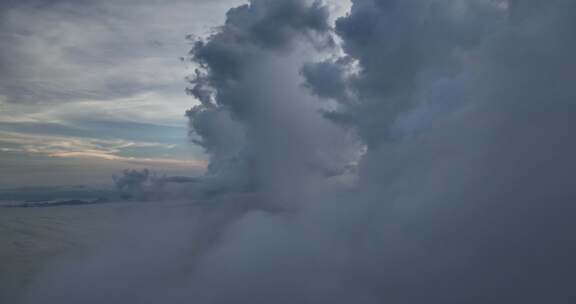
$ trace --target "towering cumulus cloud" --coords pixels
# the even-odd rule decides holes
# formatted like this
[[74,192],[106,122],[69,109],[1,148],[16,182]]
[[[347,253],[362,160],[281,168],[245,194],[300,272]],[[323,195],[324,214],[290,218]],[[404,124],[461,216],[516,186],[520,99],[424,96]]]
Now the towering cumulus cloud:
[[[109,301],[149,303],[358,303],[573,303],[576,297],[572,289],[576,250],[574,241],[576,188],[574,184],[576,145],[572,136],[576,126],[576,90],[572,77],[576,67],[576,2],[568,0],[501,0],[353,0],[351,11],[331,25],[329,11],[322,3],[302,0],[256,0],[228,11],[226,23],[206,39],[195,42],[189,58],[199,66],[188,90],[202,103],[188,111],[192,138],[210,154],[210,168],[200,187],[207,212],[197,215],[209,224],[195,227],[194,253],[177,251],[179,241],[167,242],[178,254],[167,265],[185,265],[194,259],[193,271],[178,275],[178,283],[167,287],[164,278],[135,283],[125,279],[129,292]],[[141,269],[162,270],[165,265],[152,260]],[[261,210],[286,216],[271,216]],[[156,248],[146,252],[164,252]]]
[[337,171],[336,163],[346,156],[333,148],[343,143],[337,129],[318,114],[319,106],[301,87],[299,69],[305,59],[324,49],[333,47],[328,19],[328,9],[320,3],[301,0],[274,1],[257,0],[229,11],[225,25],[205,40],[196,42],[191,52],[191,59],[200,66],[191,80],[192,87],[188,91],[202,102],[188,112],[195,141],[205,148],[211,157],[209,169],[212,191],[284,191],[291,192],[302,187],[309,177]]
[[[395,1],[355,0],[350,14],[337,20],[334,31],[341,38],[344,55],[301,67],[306,86],[314,95],[337,102],[333,108],[322,109],[325,119],[357,134],[357,140],[365,146],[359,165],[357,189],[334,197],[333,193],[317,194],[315,204],[300,215],[298,225],[305,227],[282,232],[282,241],[250,241],[262,232],[252,231],[254,223],[243,221],[247,242],[224,245],[224,252],[216,258],[207,280],[199,284],[209,291],[216,281],[226,287],[215,302],[224,303],[234,298],[249,302],[302,303],[416,303],[429,302],[458,303],[571,301],[570,277],[574,272],[570,259],[575,249],[570,237],[574,228],[574,193],[571,177],[575,145],[571,144],[575,94],[569,75],[574,67],[574,4],[569,1],[427,1]],[[300,112],[285,111],[283,97],[257,99],[244,82],[231,82],[242,87],[228,98],[228,84],[213,89],[221,104],[232,112],[232,119],[248,129],[257,126],[276,129],[277,121],[253,116],[282,110],[279,121],[300,121]],[[270,157],[263,165],[277,173],[279,164],[292,164],[292,156],[265,149],[258,141],[268,137],[255,129],[246,144],[257,161]],[[266,55],[257,56],[260,63],[280,45],[250,38],[240,40],[244,52],[257,45],[259,52],[265,47]],[[272,146],[297,145],[300,153],[314,150],[283,135]],[[258,102],[264,100],[275,108],[268,112],[253,112]],[[248,258],[232,258],[226,254],[252,254],[266,258],[258,261]],[[306,179],[306,172],[295,171],[293,176]],[[302,110],[295,107],[299,100],[290,100],[291,109]],[[216,265],[224,264],[234,270],[225,271]],[[250,72],[260,83],[267,79]],[[233,266],[237,263],[249,263],[246,268]],[[230,60],[224,67],[239,66]],[[248,28],[259,29],[254,20]],[[321,138],[313,131],[306,136]],[[272,249],[276,247],[285,248],[286,253]],[[211,55],[222,54],[214,49]]]

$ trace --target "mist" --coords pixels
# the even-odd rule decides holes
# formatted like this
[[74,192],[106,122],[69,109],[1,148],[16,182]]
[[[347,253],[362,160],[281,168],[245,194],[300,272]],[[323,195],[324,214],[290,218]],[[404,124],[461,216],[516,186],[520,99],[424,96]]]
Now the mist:
[[[531,1],[443,0],[419,1],[379,0],[353,0],[349,13],[335,17],[332,2],[297,0],[254,0],[227,11],[225,23],[207,35],[193,40],[186,60],[196,68],[189,79],[188,93],[199,102],[187,111],[191,141],[204,149],[210,160],[205,175],[180,188],[163,203],[146,194],[147,203],[91,207],[107,224],[80,224],[64,234],[83,248],[48,259],[17,300],[26,303],[423,303],[572,303],[576,298],[572,288],[576,247],[573,241],[576,190],[572,176],[575,169],[576,90],[571,77],[576,69],[576,2],[565,0]],[[139,198],[149,175],[127,170],[116,184]]]

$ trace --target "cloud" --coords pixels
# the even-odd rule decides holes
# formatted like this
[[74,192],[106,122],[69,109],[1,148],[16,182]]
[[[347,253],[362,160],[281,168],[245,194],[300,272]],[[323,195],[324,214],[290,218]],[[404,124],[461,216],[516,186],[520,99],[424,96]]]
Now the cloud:
[[[0,52],[0,63],[4,71],[1,79],[2,91],[12,103],[54,103],[87,99],[103,100],[128,96],[149,90],[179,91],[184,74],[177,59],[187,50],[184,37],[192,27],[199,31],[220,19],[213,14],[223,2],[209,5],[205,2],[188,3],[183,1],[175,1],[168,5],[157,5],[152,1],[138,5],[132,1],[105,2],[35,1],[26,1],[16,5],[12,5],[2,11],[3,20],[1,30],[4,42]],[[202,22],[189,22],[189,12],[193,8],[205,12],[191,18],[201,18]]]
[[[186,119],[182,112],[195,102],[184,94],[186,68],[179,58],[187,52],[189,45],[184,37],[191,31],[203,36],[222,20],[225,9],[238,1],[186,1],[174,0],[167,4],[154,1],[106,1],[27,0],[23,1],[3,1],[0,5],[0,36],[2,40],[0,47],[0,131],[50,138],[71,136],[67,141],[82,137],[92,140],[119,140],[143,142],[161,142],[167,145],[177,145],[171,150],[154,147],[134,147],[123,149],[122,154],[113,156],[120,167],[122,162],[131,158],[186,161],[192,158],[201,161],[204,157],[200,150],[191,148],[186,143]],[[111,155],[88,150],[78,151],[66,151],[66,156],[107,157]],[[46,181],[39,179],[36,183],[41,184]]]
[[210,155],[209,175],[222,179],[221,186],[252,191],[264,187],[285,187],[290,193],[294,183],[305,182],[296,178],[309,175],[304,173],[319,174],[323,171],[335,171],[336,159],[345,159],[348,151],[335,153],[331,146],[346,142],[337,129],[318,114],[319,104],[302,90],[299,70],[302,60],[299,55],[290,55],[291,52],[309,56],[332,46],[328,15],[329,9],[318,2],[292,1],[257,1],[229,10],[225,24],[220,30],[205,40],[196,41],[191,52],[191,60],[201,67],[191,79],[191,93],[203,103],[188,111],[193,135],[200,137],[197,141]]
[[135,157],[122,155],[123,150],[135,148],[158,148],[168,150],[174,149],[174,145],[149,142],[138,142],[122,140],[89,139],[81,138],[67,137],[27,135],[16,133],[0,132],[0,143],[2,143],[2,147],[0,151],[5,152],[19,153],[29,155],[43,155],[51,157],[74,158],[98,158],[108,160],[127,160],[144,162],[148,161],[181,163],[193,166],[204,166],[202,161],[167,159],[155,157]]
[[186,195],[183,189],[178,189],[174,187],[168,187],[176,185],[189,187],[202,181],[201,178],[178,176],[174,176],[160,175],[147,169],[139,170],[124,169],[121,175],[115,175],[113,179],[116,189],[120,194],[123,199],[128,199],[136,201],[152,201],[182,199]]
[[[306,203],[294,225],[286,227],[276,221],[249,215],[238,224],[236,237],[209,258],[194,285],[201,301],[223,303],[235,298],[252,302],[381,303],[458,302],[479,303],[504,301],[510,297],[525,303],[570,299],[570,257],[575,248],[568,241],[574,225],[572,220],[574,192],[570,183],[574,150],[570,140],[575,93],[569,76],[574,60],[574,4],[568,1],[551,1],[544,5],[513,7],[511,20],[501,5],[487,2],[453,1],[421,2],[360,0],[354,2],[351,13],[336,22],[336,31],[342,39],[347,60],[333,64],[357,62],[360,71],[341,78],[343,68],[314,67],[316,72],[338,74],[314,78],[346,84],[346,91],[329,97],[339,100],[340,108],[335,114],[345,120],[331,119],[356,131],[367,148],[359,164],[358,183],[352,192],[322,192],[318,186],[313,199],[297,198]],[[413,137],[397,124],[403,114],[421,110],[423,105],[441,111]],[[327,97],[329,91],[313,82],[307,83],[318,95]],[[297,178],[308,179],[310,173],[300,171]],[[292,192],[303,191],[295,182]],[[393,128],[401,128],[395,136],[390,135]],[[313,131],[308,132],[313,138],[321,138]]]
[[[493,1],[427,1],[355,0],[349,14],[338,19],[333,33],[326,8],[317,2],[257,0],[229,11],[226,23],[211,36],[194,44],[190,58],[201,66],[190,85],[202,104],[189,111],[193,135],[210,156],[209,170],[204,180],[218,190],[216,197],[205,197],[193,204],[194,224],[179,208],[176,215],[153,213],[157,225],[151,230],[149,213],[134,214],[125,236],[120,236],[100,251],[82,262],[69,262],[40,276],[29,295],[30,303],[59,303],[69,301],[115,302],[230,303],[504,303],[512,301],[528,303],[572,302],[574,199],[573,179],[575,146],[572,139],[575,90],[571,79],[576,51],[574,1],[552,0],[543,5],[531,1],[509,6]],[[339,181],[324,173],[334,170],[354,177],[352,184]],[[340,37],[342,57],[327,42],[334,33]],[[125,246],[137,235],[136,246]],[[355,170],[337,170],[351,165]],[[82,283],[69,287],[69,281]]]
[[464,59],[462,54],[482,42],[482,37],[490,33],[491,28],[502,22],[498,17],[502,14],[492,3],[481,1],[418,1],[414,2],[384,1],[354,1],[350,15],[337,20],[335,30],[342,41],[342,46],[346,56],[304,66],[302,71],[310,88],[317,95],[338,100],[340,104],[339,109],[328,111],[326,117],[355,129],[369,147],[376,146],[394,137],[391,127],[399,115],[409,111],[422,102],[423,95],[428,87],[439,81],[457,75]]

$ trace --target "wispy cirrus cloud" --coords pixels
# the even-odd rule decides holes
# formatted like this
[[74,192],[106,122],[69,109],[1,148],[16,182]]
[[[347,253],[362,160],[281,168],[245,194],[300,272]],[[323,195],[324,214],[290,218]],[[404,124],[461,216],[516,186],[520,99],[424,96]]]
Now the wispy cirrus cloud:
[[[144,149],[149,148],[160,149],[169,151],[177,147],[176,145],[163,143],[145,142],[131,141],[119,139],[113,139],[109,140],[103,139],[39,135],[5,132],[0,132],[0,151],[7,152],[17,152],[32,155],[36,154],[54,157],[95,158],[111,160],[154,160],[156,157],[135,157],[123,155],[123,151],[127,149],[140,148]],[[173,160],[171,161],[195,164],[199,166],[203,165],[204,161],[182,160]],[[156,158],[156,160],[161,160],[161,158]]]
[[182,79],[186,73],[177,59],[186,52],[187,44],[184,37],[191,32],[199,33],[206,32],[222,18],[223,4],[230,1],[173,1],[167,5],[151,1],[138,2],[130,1],[101,1],[97,2],[71,1],[23,1],[18,4],[10,5],[1,11],[2,19],[0,34],[4,42],[0,48],[0,65],[4,69],[0,81],[0,87],[8,102],[37,104],[71,102],[83,99],[103,100],[133,95],[145,91],[159,91],[182,90]]
[[[187,120],[184,116],[184,111],[197,101],[185,94],[185,76],[191,72],[180,59],[189,50],[189,42],[184,38],[189,34],[204,35],[223,20],[227,8],[243,1],[239,0],[191,1],[177,0],[162,2],[152,0],[138,1],[128,0],[112,1],[24,0],[0,2],[0,121],[0,159],[23,167],[32,164],[38,183],[44,183],[38,170],[51,171],[44,164],[55,165],[56,157],[62,161],[83,160],[79,165],[87,172],[93,169],[93,161],[105,161],[115,164],[116,170],[148,163],[153,167],[163,162],[173,169],[176,165],[191,166],[193,172],[203,161],[204,157],[199,149],[194,149],[187,139]],[[105,178],[110,176],[108,169]]]

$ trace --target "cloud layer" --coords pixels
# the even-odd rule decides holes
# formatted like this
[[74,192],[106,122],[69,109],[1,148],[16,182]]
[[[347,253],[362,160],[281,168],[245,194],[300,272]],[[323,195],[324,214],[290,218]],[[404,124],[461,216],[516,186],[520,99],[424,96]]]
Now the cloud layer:
[[[0,131],[20,136],[41,138],[41,142],[35,148],[42,149],[48,140],[55,139],[50,145],[66,144],[80,148],[76,143],[79,137],[84,141],[117,141],[146,143],[146,147],[136,146],[113,153],[105,153],[113,164],[105,167],[124,167],[124,158],[171,159],[183,162],[204,159],[202,152],[187,143],[186,119],[182,112],[193,102],[184,92],[186,68],[179,58],[186,54],[189,45],[185,38],[191,32],[202,36],[223,20],[225,9],[241,1],[172,1],[165,3],[154,1],[108,1],[26,0],[22,1],[1,1],[0,6],[0,105]],[[18,146],[13,137],[4,138],[0,136],[4,149],[18,149],[20,158],[40,160],[37,155],[28,153],[29,147],[23,142]],[[4,173],[0,179],[5,180],[24,178],[35,185],[42,185],[46,180],[13,175],[19,172]],[[7,162],[15,161],[14,156],[0,151],[0,166],[8,166]],[[80,155],[100,157],[104,154],[75,149]],[[93,182],[99,182],[110,177],[113,171],[108,171]],[[165,149],[158,145],[155,150],[147,147],[159,142],[173,148]],[[63,184],[74,183],[74,180],[62,180]],[[96,169],[86,164],[85,171]],[[76,154],[67,154],[68,159],[72,160]],[[47,150],[39,153],[46,154],[52,153]],[[33,171],[45,170],[44,166]],[[53,162],[52,167],[60,166]]]

